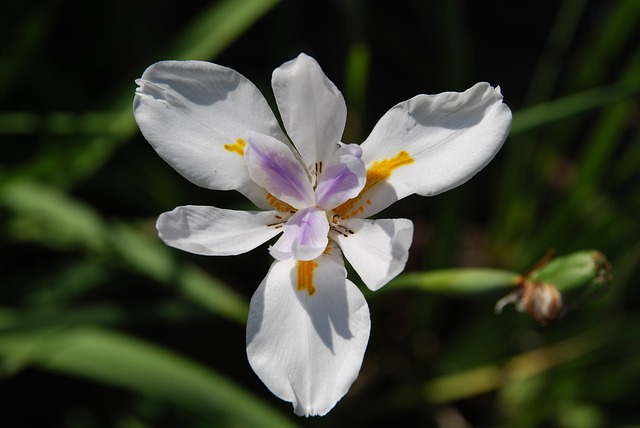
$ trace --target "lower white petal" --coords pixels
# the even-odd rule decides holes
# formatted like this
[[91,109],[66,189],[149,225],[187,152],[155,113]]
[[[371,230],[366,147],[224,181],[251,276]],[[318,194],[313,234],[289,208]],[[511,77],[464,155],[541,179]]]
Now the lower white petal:
[[370,320],[368,307],[362,294],[356,286],[346,279],[346,273],[339,252],[336,248],[333,256],[325,255],[313,261],[302,262],[293,260],[275,262],[267,275],[251,299],[247,331],[247,355],[252,368],[270,391],[283,400],[292,402],[296,414],[305,416],[324,415],[344,396],[356,378],[360,369],[370,332]]
[[189,252],[202,255],[237,255],[251,250],[275,236],[282,231],[281,223],[286,219],[285,214],[275,211],[254,212],[236,211],[206,206],[182,206],[161,214],[157,221],[156,225],[160,238],[168,245]]
[[331,237],[338,242],[345,256],[359,275],[367,287],[374,291],[379,289],[404,269],[408,256],[408,251],[412,241],[413,233],[413,225],[411,221],[406,219],[395,219],[365,220],[357,218],[352,218],[340,222],[331,233]]

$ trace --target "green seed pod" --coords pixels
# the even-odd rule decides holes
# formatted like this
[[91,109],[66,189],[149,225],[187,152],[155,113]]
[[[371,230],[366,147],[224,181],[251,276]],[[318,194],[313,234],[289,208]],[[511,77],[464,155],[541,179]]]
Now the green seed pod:
[[611,282],[612,278],[610,264],[605,256],[598,251],[591,250],[577,252],[563,256],[557,257],[538,269],[534,269],[528,276],[528,279],[534,282],[540,282],[550,284],[556,287],[561,294],[565,297],[576,292],[580,294],[588,294],[601,288],[602,285],[606,285]]

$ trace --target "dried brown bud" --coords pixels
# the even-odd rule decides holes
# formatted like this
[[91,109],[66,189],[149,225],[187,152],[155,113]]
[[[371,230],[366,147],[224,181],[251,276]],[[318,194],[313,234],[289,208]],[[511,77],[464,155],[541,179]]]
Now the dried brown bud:
[[499,300],[496,304],[495,308],[497,313],[500,313],[507,304],[514,303],[518,311],[523,312],[527,312],[539,322],[544,325],[561,317],[563,307],[561,294],[556,287],[548,283],[536,282],[525,279],[521,284],[519,289]]

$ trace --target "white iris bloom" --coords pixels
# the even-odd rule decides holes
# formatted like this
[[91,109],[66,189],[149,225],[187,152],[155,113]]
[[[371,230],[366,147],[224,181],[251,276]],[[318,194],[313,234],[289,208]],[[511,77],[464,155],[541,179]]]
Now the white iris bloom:
[[347,115],[343,96],[312,57],[302,54],[273,71],[272,85],[286,135],[258,89],[235,70],[201,61],[165,61],[151,65],[139,80],[134,103],[134,115],[144,136],[163,159],[193,184],[215,190],[238,190],[263,211],[235,211],[209,206],[183,206],[162,214],[157,221],[158,234],[168,246],[203,255],[233,255],[246,252],[283,233],[269,250],[275,261],[251,300],[247,331],[247,356],[254,371],[275,395],[293,404],[296,415],[325,415],[349,389],[360,369],[370,332],[369,309],[361,292],[346,276],[343,253],[368,288],[376,291],[405,268],[414,227],[408,219],[366,220],[395,202],[414,193],[430,197],[462,184],[484,167],[501,147],[510,129],[511,111],[502,101],[500,90],[482,82],[461,93],[449,92],[436,95],[419,95],[388,110],[362,145],[340,143]]

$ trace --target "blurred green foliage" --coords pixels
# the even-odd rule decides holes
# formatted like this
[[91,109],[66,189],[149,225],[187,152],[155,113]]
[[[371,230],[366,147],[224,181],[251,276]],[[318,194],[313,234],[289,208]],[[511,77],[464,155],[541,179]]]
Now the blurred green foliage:
[[[398,426],[600,427],[640,424],[636,408],[640,395],[640,327],[638,283],[640,279],[640,108],[640,1],[570,0],[542,3],[454,0],[378,2],[348,1],[240,0],[83,3],[75,0],[4,2],[0,7],[0,142],[0,425],[10,427],[46,427],[363,426],[377,423]],[[183,204],[208,204],[231,208],[247,207],[237,195],[194,188],[157,157],[136,129],[131,109],[135,83],[145,67],[160,59],[198,59],[214,61],[236,69],[254,81],[272,102],[268,80],[273,69],[303,51],[313,55],[345,95],[350,114],[344,141],[360,143],[386,109],[414,95],[464,89],[483,79],[500,87],[515,115],[511,135],[499,155],[486,169],[460,188],[431,199],[411,197],[389,208],[384,216],[412,218],[416,231],[406,272],[379,293],[366,292],[373,319],[372,335],[360,376],[348,395],[325,418],[294,418],[289,405],[272,396],[252,373],[244,353],[244,329],[248,300],[271,264],[266,249],[233,258],[202,258],[167,248],[157,238],[153,225],[158,214]],[[553,247],[562,255],[593,248],[605,253],[613,267],[613,285],[604,292],[569,304],[564,318],[543,327],[526,315],[509,309],[496,317],[493,303],[512,290],[524,272]],[[544,281],[565,277],[556,270],[564,258],[534,273]]]

